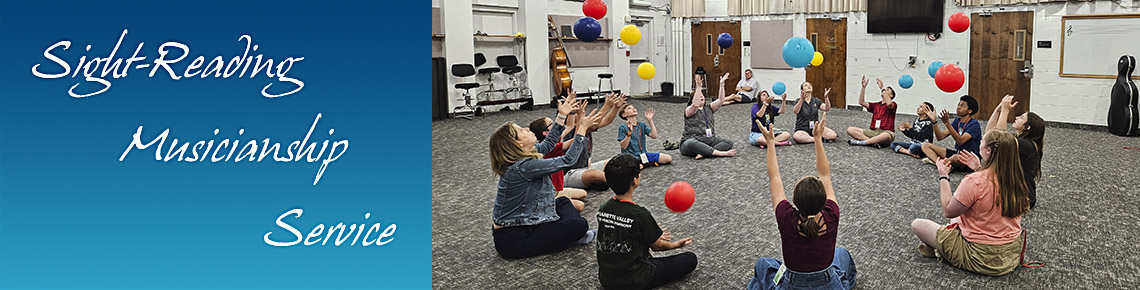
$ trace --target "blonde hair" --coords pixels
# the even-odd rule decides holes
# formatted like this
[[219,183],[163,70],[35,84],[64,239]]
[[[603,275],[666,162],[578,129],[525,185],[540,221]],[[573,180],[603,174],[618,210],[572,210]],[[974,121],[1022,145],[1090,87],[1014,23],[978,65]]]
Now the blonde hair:
[[502,175],[505,171],[507,167],[521,160],[528,158],[532,158],[541,159],[542,155],[528,148],[522,148],[518,143],[518,138],[517,125],[512,122],[506,122],[495,131],[489,138],[489,150],[491,162],[491,166],[496,175]]
[[994,198],[995,205],[1001,209],[1002,216],[1012,218],[1020,216],[1029,210],[1028,190],[1020,163],[1017,140],[1013,134],[1002,130],[991,130],[985,134],[985,146],[990,150],[990,154],[983,165],[983,170],[990,169],[992,173],[990,180],[999,195]]

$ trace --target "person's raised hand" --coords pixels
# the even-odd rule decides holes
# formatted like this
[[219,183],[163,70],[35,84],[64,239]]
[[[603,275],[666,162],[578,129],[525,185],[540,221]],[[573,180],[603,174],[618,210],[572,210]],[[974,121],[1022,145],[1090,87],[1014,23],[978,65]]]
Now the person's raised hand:
[[824,98],[828,98],[829,94],[831,90],[831,88],[826,88],[824,92]]
[[938,170],[939,176],[946,176],[949,174],[951,166],[951,160],[948,158],[938,158],[936,164]]
[[574,98],[570,97],[558,101],[558,105],[557,107],[559,115],[568,115],[575,111],[578,104]]
[[979,159],[975,154],[970,151],[963,151],[958,153],[960,154],[959,158],[959,162],[960,162],[968,166],[975,171],[981,169],[981,163]]
[[884,87],[882,80],[880,78],[876,78],[877,84],[881,91]]
[[756,125],[759,127],[763,136],[767,142],[767,144],[774,144],[774,140],[775,138],[772,131],[770,130],[759,121],[761,120],[755,120]]
[[588,134],[591,128],[598,125],[602,121],[603,117],[601,114],[597,114],[597,108],[595,108],[591,114],[586,116],[581,119],[581,123],[577,124],[576,133],[582,135]]
[[730,73],[726,72],[722,77],[720,80],[721,85],[722,84],[726,82],[730,75]]
[[868,84],[868,80],[866,76],[864,75],[863,74],[861,82],[861,85],[864,89]]
[[651,107],[647,109],[645,113],[645,117],[649,120],[651,120],[653,119],[655,114],[655,110]]
[[1003,97],[1003,98],[1000,104],[1000,108],[1007,110],[1014,108],[1017,104],[1018,103],[1012,100],[1014,100],[1014,96],[1008,94]]
[[950,124],[949,118],[949,114],[947,110],[943,109],[940,115],[940,120],[941,118],[942,122],[948,125]]
[[824,132],[826,128],[825,128],[827,120],[827,115],[824,111],[821,115],[820,121],[816,124],[814,129],[813,130],[813,136],[820,137],[822,137]]

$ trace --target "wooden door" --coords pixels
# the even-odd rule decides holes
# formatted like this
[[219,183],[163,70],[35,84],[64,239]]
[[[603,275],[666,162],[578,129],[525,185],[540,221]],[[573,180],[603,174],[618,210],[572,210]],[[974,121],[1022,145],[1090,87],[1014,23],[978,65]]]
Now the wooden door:
[[[735,92],[735,86],[740,79],[743,72],[741,65],[741,30],[739,22],[734,23],[728,22],[713,22],[705,21],[692,24],[691,28],[692,44],[691,48],[692,62],[692,70],[689,77],[692,77],[698,67],[703,67],[707,72],[706,89],[705,93],[707,97],[715,98],[719,92],[719,79],[726,73],[730,73],[730,77],[725,83],[726,95]],[[729,33],[735,42],[727,49],[723,49],[716,43],[720,33]]]
[[969,94],[979,101],[979,111],[975,117],[981,120],[988,120],[990,115],[1006,94],[1013,95],[1018,103],[1008,121],[1013,121],[1013,116],[1020,115],[1030,107],[1030,78],[1020,71],[1027,61],[1031,63],[1033,23],[1034,12],[1004,12],[994,13],[990,16],[981,16],[976,13],[971,16],[971,39],[969,73]]
[[[806,24],[807,37],[813,44],[817,51],[823,55],[823,64],[817,67],[810,66],[805,69],[805,79],[813,84],[814,97],[822,98],[825,90],[831,87],[830,100],[832,107],[846,108],[846,50],[847,18],[841,18],[837,19],[825,18],[807,19]],[[797,98],[798,84],[791,88],[792,96]]]

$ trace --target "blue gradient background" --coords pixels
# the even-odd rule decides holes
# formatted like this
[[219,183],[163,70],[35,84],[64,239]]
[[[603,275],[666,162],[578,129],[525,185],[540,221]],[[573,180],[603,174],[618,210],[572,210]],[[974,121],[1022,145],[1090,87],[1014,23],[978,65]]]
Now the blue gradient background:
[[[154,289],[159,288],[429,288],[431,279],[430,136],[429,1],[217,1],[175,2],[3,1],[0,9],[0,288]],[[249,33],[266,58],[304,57],[287,75],[303,80],[306,86],[298,93],[270,100],[260,95],[261,88],[277,79],[249,78],[171,80],[163,70],[148,78],[149,70],[130,69],[128,77],[114,80],[108,92],[81,99],[71,98],[66,91],[83,78],[39,79],[30,73],[36,63],[49,72],[60,67],[43,57],[43,50],[62,39],[72,40],[72,47],[59,55],[74,67],[79,56],[106,57],[124,29],[130,29],[116,57],[128,58],[141,41],[146,63],[153,63],[161,43],[174,40],[190,46],[189,56],[172,67],[183,70],[195,56],[232,58],[245,50],[238,37]],[[188,141],[233,138],[244,127],[241,140],[269,138],[284,145],[304,137],[318,112],[324,114],[310,141],[350,139],[349,150],[330,166],[317,186],[312,183],[320,163],[155,162],[153,150],[133,151],[124,162],[117,161],[141,124],[146,142],[169,127],[171,138]],[[277,240],[290,241],[294,237],[274,224],[277,217],[292,208],[304,208],[302,217],[285,219],[305,234],[318,223],[398,224],[394,240],[385,246],[315,246],[271,247],[261,237],[271,230]],[[84,84],[79,88],[98,89],[98,85]]]

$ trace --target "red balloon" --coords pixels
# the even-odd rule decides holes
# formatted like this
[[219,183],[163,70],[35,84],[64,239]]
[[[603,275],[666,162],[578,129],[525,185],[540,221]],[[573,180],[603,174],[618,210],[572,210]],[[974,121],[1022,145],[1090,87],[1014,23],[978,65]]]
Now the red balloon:
[[582,5],[582,10],[585,16],[591,17],[598,20],[602,19],[607,13],[607,7],[605,3],[601,0],[588,0]]
[[695,200],[695,193],[693,187],[688,183],[684,181],[676,181],[667,188],[664,199],[666,206],[671,210],[675,212],[683,212],[688,210],[693,204]]
[[966,31],[970,26],[970,18],[964,12],[958,12],[951,15],[948,21],[948,25],[951,30],[955,32],[960,33]]
[[963,85],[965,80],[965,76],[961,68],[953,64],[945,64],[936,71],[935,78],[936,85],[942,90],[947,93],[958,91]]

